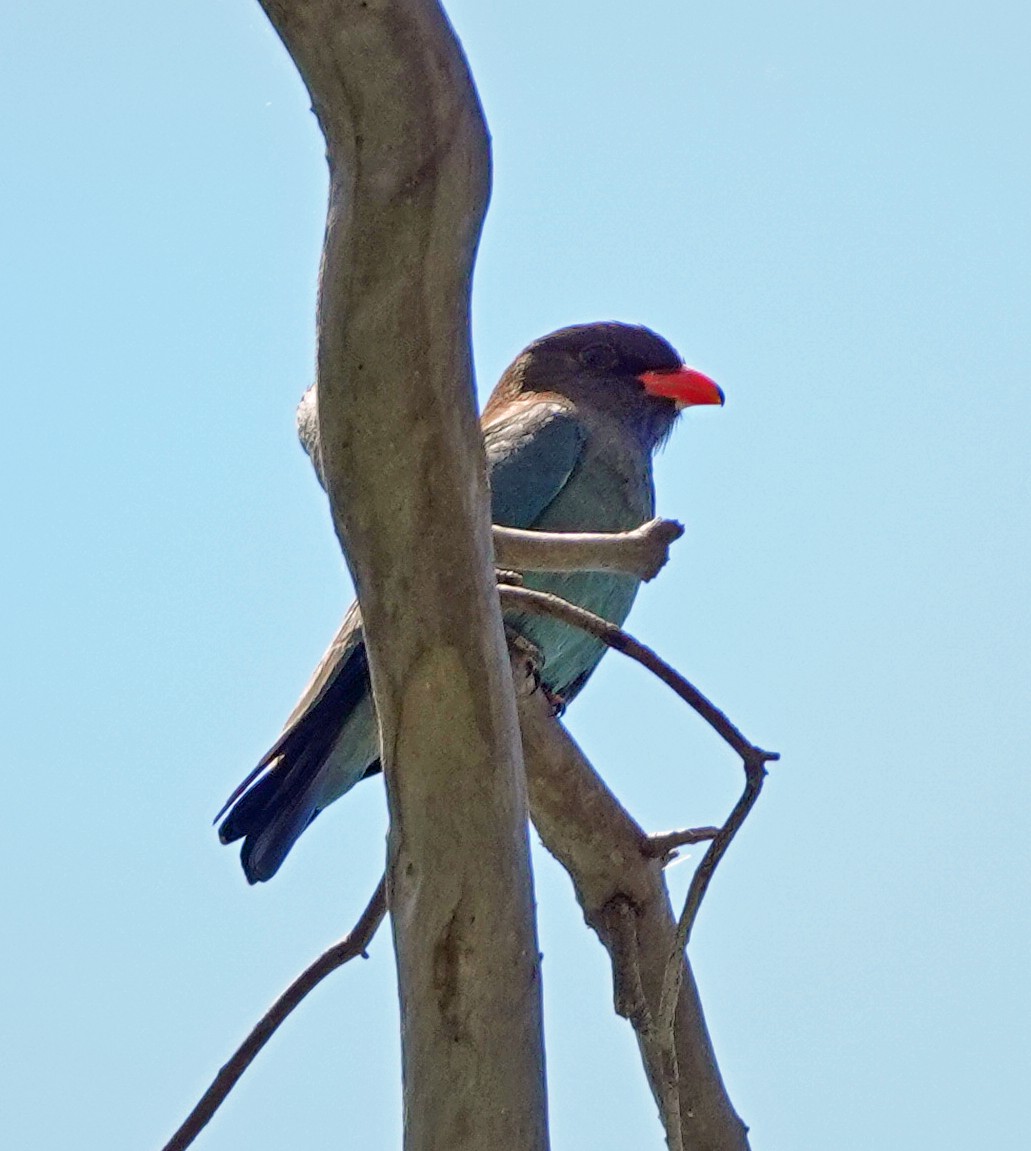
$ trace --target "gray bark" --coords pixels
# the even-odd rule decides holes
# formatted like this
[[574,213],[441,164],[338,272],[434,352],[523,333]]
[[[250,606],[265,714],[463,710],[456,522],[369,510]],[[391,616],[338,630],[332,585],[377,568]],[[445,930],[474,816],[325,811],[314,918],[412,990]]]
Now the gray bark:
[[388,900],[395,943],[402,1016],[405,1146],[410,1151],[459,1151],[464,1148],[537,1151],[547,1146],[539,965],[529,860],[525,787],[511,678],[494,581],[484,457],[475,411],[469,333],[469,283],[489,187],[489,139],[465,60],[436,0],[261,0],[308,87],[327,144],[331,183],[318,313],[319,442],[333,517],[361,602],[381,736],[391,822],[388,857]]
[[515,658],[521,731],[533,821],[546,847],[569,872],[586,921],[596,932],[612,960],[615,1009],[630,1020],[637,1036],[643,1064],[665,1127],[669,1146],[687,1151],[748,1151],[747,1129],[730,1102],[715,1057],[689,961],[683,951],[672,961],[682,963],[682,975],[672,1034],[661,1034],[657,1024],[665,968],[675,954],[676,925],[661,865],[650,849],[646,835],[599,777],[539,691],[528,690]]

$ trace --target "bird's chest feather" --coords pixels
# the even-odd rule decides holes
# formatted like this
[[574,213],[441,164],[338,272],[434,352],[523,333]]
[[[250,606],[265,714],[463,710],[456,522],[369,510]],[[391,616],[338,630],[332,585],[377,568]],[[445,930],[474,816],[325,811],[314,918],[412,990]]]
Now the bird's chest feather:
[[654,514],[654,497],[650,461],[646,453],[635,448],[605,445],[598,447],[588,444],[572,475],[555,498],[543,512],[535,525],[541,531],[619,531],[635,527]]
[[[654,497],[649,456],[632,450],[592,450],[588,447],[566,485],[533,525],[543,531],[588,532],[622,531],[635,527],[654,515]],[[523,617],[515,622],[522,633],[540,648],[545,659],[541,677],[549,687],[571,699],[603,654],[604,646],[585,633],[544,617]],[[633,577],[604,572],[542,573],[526,573],[525,585],[557,595],[620,626],[626,620],[640,583]]]

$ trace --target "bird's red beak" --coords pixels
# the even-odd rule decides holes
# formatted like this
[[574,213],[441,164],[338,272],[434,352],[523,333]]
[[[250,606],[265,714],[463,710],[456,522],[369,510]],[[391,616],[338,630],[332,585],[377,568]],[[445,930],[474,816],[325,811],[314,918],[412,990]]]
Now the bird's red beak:
[[681,407],[700,405],[724,405],[724,394],[721,388],[705,374],[686,366],[674,369],[659,371],[644,371],[637,377],[650,395],[672,399]]

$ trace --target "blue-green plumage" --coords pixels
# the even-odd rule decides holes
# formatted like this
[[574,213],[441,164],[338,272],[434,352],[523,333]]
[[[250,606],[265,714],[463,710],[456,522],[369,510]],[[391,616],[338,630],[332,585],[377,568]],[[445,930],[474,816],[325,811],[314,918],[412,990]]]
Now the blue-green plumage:
[[[655,514],[650,452],[611,419],[596,413],[585,417],[581,410],[539,402],[531,406],[526,422],[536,421],[540,427],[514,447],[506,434],[522,413],[504,413],[499,425],[486,424],[485,437],[492,496],[493,522],[505,526],[557,532],[614,532],[634,528]],[[548,617],[510,613],[504,618],[543,653],[542,681],[555,694],[569,700],[575,695],[604,653],[604,645],[585,633]],[[527,587],[553,593],[619,625],[626,619],[640,584],[635,578],[608,572],[536,572],[523,575]]]
[[[684,375],[678,354],[662,339],[646,329],[618,324],[593,324],[562,330],[531,345],[504,374],[483,414],[483,427],[495,524],[555,532],[620,531],[638,526],[655,514],[651,454],[670,431],[679,406],[665,382],[655,395],[646,381]],[[243,838],[242,863],[250,883],[271,878],[304,828],[318,813],[378,767],[378,738],[358,613],[353,606],[279,739],[227,803],[219,834],[224,843]],[[605,651],[597,639],[546,617],[506,614],[506,620],[543,654],[542,681],[553,694],[568,700],[579,691]],[[640,582],[634,578],[609,572],[526,573],[526,586],[552,592],[621,626],[629,612]],[[302,438],[321,477],[315,418],[310,408],[301,418]],[[685,399],[681,402],[722,402],[718,388],[700,376],[714,398]]]

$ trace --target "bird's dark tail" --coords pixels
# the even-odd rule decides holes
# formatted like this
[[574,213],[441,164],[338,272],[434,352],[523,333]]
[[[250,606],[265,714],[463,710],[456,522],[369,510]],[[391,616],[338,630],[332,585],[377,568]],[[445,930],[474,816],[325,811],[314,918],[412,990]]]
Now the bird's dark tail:
[[[233,793],[216,818],[221,842],[227,844],[243,838],[241,861],[248,883],[266,881],[276,873],[293,845],[322,808],[375,768],[378,750],[364,645],[359,642],[336,664],[315,695],[295,716],[272,748]],[[334,761],[334,748],[339,742],[344,749]],[[360,719],[366,717],[365,732]]]
[[220,840],[224,845],[242,838],[241,862],[247,881],[252,884],[270,879],[277,871],[297,839],[318,813],[315,797],[316,772],[304,770],[300,762],[289,768],[281,758],[271,766],[232,806],[218,830]]

